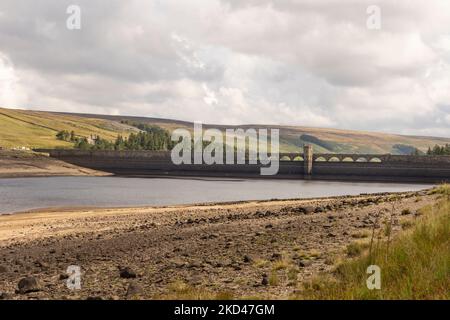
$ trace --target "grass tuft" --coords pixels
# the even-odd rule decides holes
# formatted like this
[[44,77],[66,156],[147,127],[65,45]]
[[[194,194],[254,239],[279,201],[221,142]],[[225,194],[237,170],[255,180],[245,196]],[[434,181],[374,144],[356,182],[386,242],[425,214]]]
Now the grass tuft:
[[[389,243],[386,239],[372,251],[371,255],[367,253],[353,260],[348,260],[337,267],[332,279],[325,277],[317,278],[306,284],[303,291],[295,297],[302,299],[446,299],[450,299],[450,201],[448,197],[443,197],[435,205],[424,207],[421,211],[422,215],[417,219],[415,225]],[[366,285],[366,281],[369,276],[366,272],[369,265],[378,265],[381,270],[381,290],[369,290]],[[361,253],[359,246],[351,244],[346,252],[353,254]],[[441,186],[436,193],[446,195],[448,191],[448,186]]]
[[230,300],[234,299],[233,293],[229,291],[220,291],[215,293],[204,289],[205,288],[199,288],[192,286],[181,280],[176,280],[168,285],[168,292],[164,294],[154,297],[155,299],[174,300]]
[[269,277],[268,281],[270,286],[277,286],[279,283],[279,279],[277,274],[276,271],[272,271]]
[[352,257],[356,257],[362,254],[364,250],[365,249],[367,248],[367,244],[365,243],[357,242],[353,242],[346,246],[346,252],[347,256]]

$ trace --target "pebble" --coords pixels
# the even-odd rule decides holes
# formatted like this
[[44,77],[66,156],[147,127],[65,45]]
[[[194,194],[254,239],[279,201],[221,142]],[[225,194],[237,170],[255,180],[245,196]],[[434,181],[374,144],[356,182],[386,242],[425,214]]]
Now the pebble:
[[120,269],[120,277],[123,278],[136,278],[136,274],[132,269],[128,267],[125,267]]
[[262,277],[262,279],[261,284],[265,286],[267,286],[269,282],[268,283],[268,279],[267,274],[263,274]]
[[133,282],[131,282],[128,286],[127,293],[126,291],[126,296],[128,299],[137,297],[138,296],[142,293],[142,289],[137,283]]
[[18,284],[18,293],[23,294],[40,291],[40,288],[37,279],[33,277],[27,277],[21,279]]

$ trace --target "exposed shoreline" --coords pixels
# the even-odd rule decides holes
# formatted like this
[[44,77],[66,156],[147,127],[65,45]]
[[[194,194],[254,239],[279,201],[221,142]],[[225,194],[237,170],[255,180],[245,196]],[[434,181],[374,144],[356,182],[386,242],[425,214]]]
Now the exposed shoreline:
[[39,153],[18,151],[0,150],[0,179],[5,178],[45,177],[66,176],[109,176],[112,174],[87,168],[81,167],[58,160]]
[[[374,214],[378,212],[383,215],[394,213],[394,235],[402,230],[402,221],[413,218],[418,209],[434,201],[434,196],[424,191],[311,199],[252,201],[162,207],[71,209],[65,211],[60,209],[0,216],[0,266],[7,271],[0,274],[0,291],[6,292],[9,299],[37,299],[56,298],[83,299],[96,296],[105,299],[124,299],[131,284],[140,287],[137,297],[146,299],[170,297],[174,280],[213,294],[228,292],[235,297],[253,297],[285,299],[298,288],[297,284],[321,272],[330,271],[346,245],[356,240],[361,241],[373,225]],[[68,265],[79,265],[83,271],[83,286],[81,291],[72,291],[66,288],[63,275]],[[295,280],[284,267],[277,271],[279,279],[278,285],[261,285],[262,274],[269,274],[281,256],[295,266]],[[34,276],[40,283],[39,291],[26,294],[14,294],[18,281],[25,276]],[[135,274],[135,278],[120,277],[119,267],[129,267]],[[400,215],[407,208],[410,214]]]
[[425,188],[417,191],[380,192],[370,193],[362,193],[358,195],[350,195],[328,196],[316,197],[292,198],[280,199],[276,198],[259,200],[257,199],[230,201],[216,201],[206,202],[184,203],[169,205],[149,205],[127,206],[61,206],[34,208],[25,210],[4,213],[0,213],[0,216],[25,215],[44,213],[65,213],[91,211],[101,212],[115,210],[134,210],[163,209],[173,208],[178,209],[210,207],[219,207],[250,204],[267,204],[296,202],[307,201],[305,202],[318,201],[324,201],[336,199],[354,199],[381,196],[390,196],[401,195],[407,193],[419,193],[428,192],[434,188]]

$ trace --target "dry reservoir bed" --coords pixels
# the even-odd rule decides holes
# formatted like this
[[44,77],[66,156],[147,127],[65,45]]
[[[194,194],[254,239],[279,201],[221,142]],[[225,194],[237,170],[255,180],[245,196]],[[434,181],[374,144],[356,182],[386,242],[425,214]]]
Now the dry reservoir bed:
[[[338,260],[352,253],[345,250],[350,243],[368,241],[378,213],[384,218],[393,214],[393,232],[397,233],[413,219],[418,209],[434,201],[434,197],[422,191],[401,193],[308,200],[265,201],[224,204],[154,208],[89,209],[31,213],[0,216],[0,297],[4,299],[82,299],[93,298],[112,299],[209,298],[265,298],[286,299],[302,290],[302,283],[323,272],[331,272]],[[81,290],[67,289],[67,269],[71,264],[81,267]],[[21,283],[19,291],[18,284],[22,278],[29,278]]]

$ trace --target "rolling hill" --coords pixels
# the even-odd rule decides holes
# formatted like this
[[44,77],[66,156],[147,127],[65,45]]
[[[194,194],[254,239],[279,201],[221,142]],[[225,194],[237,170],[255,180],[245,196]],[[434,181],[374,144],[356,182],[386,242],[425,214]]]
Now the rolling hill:
[[[184,121],[165,119],[141,117],[67,113],[23,110],[0,108],[0,147],[10,148],[22,146],[32,148],[54,148],[58,147],[71,148],[71,143],[56,139],[56,133],[62,130],[73,131],[80,136],[97,135],[105,139],[114,140],[118,135],[127,136],[131,133],[139,130],[122,122],[135,123],[145,123],[162,127],[170,131],[181,127],[192,130],[192,123]],[[280,128],[280,146],[281,152],[297,152],[304,143],[313,144],[315,152],[332,153],[341,153],[408,154],[414,147],[426,152],[428,147],[437,144],[442,145],[450,142],[450,138],[398,135],[373,132],[292,126],[260,125],[242,125],[238,128]],[[204,125],[204,128],[212,127],[222,129],[226,128],[222,125]],[[234,126],[227,126],[228,129]]]
[[37,111],[19,110],[0,108],[0,125],[1,129],[0,136],[0,146],[7,148],[20,147],[22,146],[32,148],[54,148],[59,147],[72,148],[72,143],[59,140],[56,137],[57,132],[62,130],[73,131],[78,135],[87,137],[91,135],[98,135],[105,139],[114,140],[118,134],[126,136],[131,132],[138,131],[136,128],[122,124],[119,122],[95,118],[78,117],[75,115],[68,115],[46,112]]

